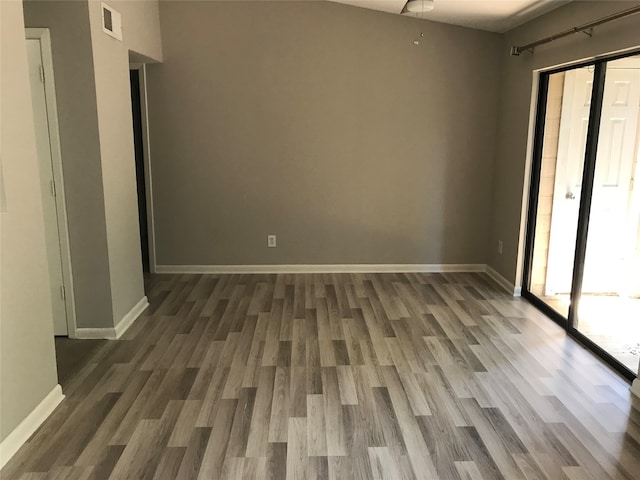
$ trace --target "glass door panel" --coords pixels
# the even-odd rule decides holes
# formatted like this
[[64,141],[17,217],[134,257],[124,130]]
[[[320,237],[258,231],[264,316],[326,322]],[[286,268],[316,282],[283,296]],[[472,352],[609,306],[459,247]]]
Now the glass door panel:
[[640,187],[639,169],[640,111],[640,55],[607,62],[593,187],[589,214],[583,277],[574,326],[581,333],[609,353],[633,372],[637,372],[640,355]]
[[546,107],[538,191],[536,217],[532,259],[529,274],[528,290],[566,319],[568,315],[573,269],[583,170],[593,79],[593,67],[584,67],[548,75]]

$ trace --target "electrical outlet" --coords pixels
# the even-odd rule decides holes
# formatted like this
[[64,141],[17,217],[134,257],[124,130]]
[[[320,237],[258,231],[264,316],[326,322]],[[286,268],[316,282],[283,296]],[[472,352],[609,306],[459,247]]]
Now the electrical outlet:
[[267,246],[270,248],[275,248],[276,246],[276,235],[268,235],[267,242]]
[[498,249],[497,249],[499,254],[502,254],[503,250],[503,244],[502,240],[498,240]]

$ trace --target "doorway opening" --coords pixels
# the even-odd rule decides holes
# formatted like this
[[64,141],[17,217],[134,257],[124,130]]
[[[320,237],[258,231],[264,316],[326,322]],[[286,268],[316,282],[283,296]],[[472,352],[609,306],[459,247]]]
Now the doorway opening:
[[140,83],[140,71],[137,69],[130,69],[131,99],[132,107],[133,129],[137,191],[138,211],[143,272],[145,277],[145,284],[151,270],[150,265],[149,233],[148,224],[147,199],[144,159],[143,130],[143,121],[141,104]]
[[629,379],[635,378],[640,357],[640,213],[640,56],[636,53],[542,73],[540,79],[529,208],[523,289],[523,295],[541,308],[579,340],[598,354]]

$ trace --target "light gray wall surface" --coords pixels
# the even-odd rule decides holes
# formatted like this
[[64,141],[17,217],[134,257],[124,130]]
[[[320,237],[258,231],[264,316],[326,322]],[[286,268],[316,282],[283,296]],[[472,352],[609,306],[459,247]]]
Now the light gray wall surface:
[[139,2],[114,2],[110,4],[122,15],[123,41],[119,41],[105,34],[102,29],[102,14],[100,2],[89,1],[88,5],[94,61],[96,98],[102,162],[102,174],[113,314],[116,326],[144,296],[144,290],[138,217],[137,194],[129,70],[129,49],[155,61],[162,59],[162,51],[157,0]]
[[[582,34],[574,35],[537,48],[534,54],[524,53],[518,57],[509,57],[510,45],[522,45],[626,9],[639,2],[586,1],[571,3],[507,33],[504,37],[501,53],[503,66],[502,71],[496,161],[493,173],[492,221],[489,242],[489,264],[509,281],[519,283],[522,277],[517,258],[524,253],[518,247],[524,233],[524,226],[521,222],[523,210],[523,188],[528,187],[529,180],[525,173],[530,123],[529,119],[531,108],[533,71],[633,47],[640,47],[640,15],[633,16],[597,27],[592,38]],[[503,255],[497,253],[497,240],[503,240]]]
[[[148,66],[148,79],[157,258],[158,265],[257,264],[486,263],[500,59],[499,35],[325,2],[175,2],[160,2],[164,64]],[[278,235],[278,247],[266,249],[266,234]],[[424,31],[419,47],[412,43]]]
[[53,61],[67,212],[68,218],[77,324],[80,328],[113,327],[113,319],[102,172],[92,47],[89,25],[88,3],[84,1],[38,1],[26,0],[24,4],[25,25],[29,27],[50,28]]
[[158,0],[109,0],[109,5],[116,9],[122,15],[123,21],[123,36],[128,49],[143,55],[148,59],[154,61],[162,61],[162,50]]
[[101,22],[101,3],[97,1],[29,1],[25,2],[25,17],[28,27],[48,27],[51,31],[54,68],[67,201],[78,327],[95,328],[114,327],[144,295],[143,287],[138,220],[129,77],[129,50],[133,50],[144,58],[154,61],[162,60],[162,51],[157,0],[110,2],[122,14],[123,42],[119,41],[103,33]]
[[[95,83],[102,166],[104,201],[113,314],[115,325],[140,301],[144,293],[136,187],[135,164],[129,76],[129,59],[126,41],[121,42],[105,34],[102,30],[101,3],[90,1],[88,5],[94,60]],[[129,20],[123,17],[123,22]]]
[[0,3],[0,68],[2,72],[2,81],[0,89],[0,143],[5,203],[0,219],[0,440],[1,442],[42,400],[57,384],[50,293],[36,147],[26,55],[22,2],[4,2]]

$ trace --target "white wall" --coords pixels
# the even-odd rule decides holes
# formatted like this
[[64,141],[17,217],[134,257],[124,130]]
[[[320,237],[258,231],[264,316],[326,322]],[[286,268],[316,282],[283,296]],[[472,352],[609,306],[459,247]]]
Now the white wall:
[[25,417],[30,413],[57,384],[50,297],[38,168],[26,53],[22,2],[1,1],[0,6],[1,47],[0,64],[2,73],[0,98],[1,110],[0,144],[6,204],[0,219],[0,440],[4,440]]

